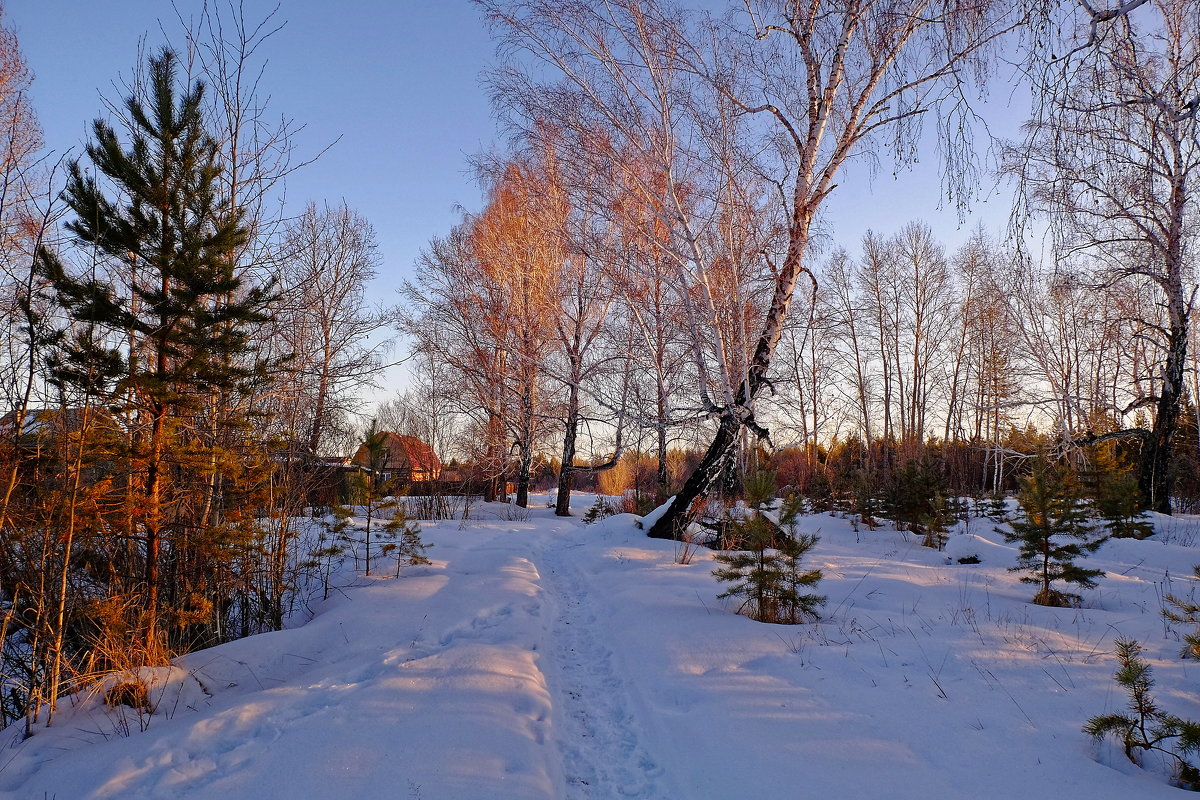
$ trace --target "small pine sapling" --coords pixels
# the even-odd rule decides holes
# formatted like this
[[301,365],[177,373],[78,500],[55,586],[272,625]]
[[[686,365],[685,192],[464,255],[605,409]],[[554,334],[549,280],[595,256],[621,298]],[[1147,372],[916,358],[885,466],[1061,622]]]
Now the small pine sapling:
[[810,477],[806,494],[811,513],[823,513],[832,510],[834,506],[834,490],[828,476],[824,471],[818,470]]
[[1104,575],[1103,571],[1082,568],[1075,563],[1075,559],[1085,557],[1099,547],[1104,539],[1093,539],[1077,483],[1067,469],[1040,460],[1035,464],[1032,474],[1023,480],[1018,495],[1021,512],[1010,524],[1011,531],[1001,531],[1006,541],[1019,543],[1018,563],[1011,571],[1026,571],[1031,574],[1021,577],[1021,582],[1039,585],[1039,590],[1031,602],[1039,605],[1063,607],[1077,604],[1081,598],[1077,595],[1053,588],[1052,584],[1057,581],[1075,584],[1083,588],[1094,588],[1096,578]]
[[803,570],[800,566],[803,555],[818,541],[814,535],[780,536],[780,530],[763,517],[756,516],[741,524],[744,528],[741,537],[748,550],[718,554],[715,559],[723,565],[712,573],[720,581],[732,584],[720,597],[745,597],[738,611],[760,622],[795,624],[809,618],[818,619],[817,608],[825,602],[825,597],[802,591],[816,585],[822,577],[820,570]]
[[937,506],[942,504],[942,493],[941,478],[935,463],[927,459],[909,461],[895,473],[886,493],[885,504],[885,514],[895,521],[898,530],[909,530],[920,531],[924,522],[937,513]]
[[351,512],[346,506],[335,506],[332,510],[332,520],[326,519],[321,522],[323,529],[318,535],[318,546],[310,552],[309,557],[301,566],[317,570],[323,584],[323,599],[328,599],[331,577],[334,561],[344,555],[350,540],[349,532]]
[[380,549],[381,555],[394,557],[396,561],[395,576],[399,577],[402,566],[410,566],[427,565],[431,563],[425,553],[429,546],[422,541],[420,526],[397,506],[392,517],[382,528],[382,538],[386,538]]
[[861,475],[855,483],[854,493],[855,497],[855,509],[859,516],[861,524],[871,530],[878,528],[880,524],[877,518],[882,514],[884,507],[879,498],[877,491],[878,479],[872,475]]
[[779,523],[781,528],[785,530],[793,537],[797,535],[797,529],[800,519],[806,512],[806,502],[803,496],[792,494],[784,499],[779,510]]
[[613,510],[602,495],[597,495],[594,503],[590,506],[581,519],[586,526],[613,515]]
[[779,543],[779,559],[783,572],[780,593],[777,599],[776,622],[794,624],[820,619],[819,608],[826,603],[827,597],[804,591],[815,587],[822,577],[821,569],[802,569],[801,564],[803,557],[818,541],[818,536],[809,534],[784,537]]
[[368,463],[366,471],[363,475],[360,497],[364,520],[364,549],[365,575],[371,575],[372,565],[372,539],[377,529],[377,520],[381,517],[385,518],[397,512],[399,503],[393,498],[394,482],[385,471],[390,455],[386,433],[378,430],[373,419],[363,442],[367,452]]
[[[1164,599],[1174,608],[1164,608],[1162,612],[1167,619],[1173,622],[1194,625],[1192,632],[1184,635],[1185,645],[1180,652],[1181,658],[1200,659],[1200,604],[1190,597],[1185,599],[1169,592]],[[1200,580],[1200,564],[1193,567],[1193,576]]]
[[924,532],[922,545],[940,551],[944,549],[949,537],[949,530],[953,516],[953,512],[945,499],[938,493],[932,500],[926,515],[921,518],[918,528]]
[[944,498],[944,505],[947,513],[952,520],[969,524],[972,515],[971,510],[971,504],[969,500],[965,498],[957,496],[952,496]]
[[997,491],[978,501],[976,507],[976,515],[980,517],[988,517],[998,522],[1006,522],[1008,518],[1008,511],[1007,500],[1003,492]]
[[774,473],[768,470],[758,470],[746,475],[743,481],[745,501],[748,506],[753,509],[760,511],[769,506],[776,498],[777,487]]
[[1114,679],[1129,692],[1128,714],[1100,714],[1089,719],[1082,730],[1099,742],[1111,734],[1120,739],[1126,756],[1134,764],[1143,767],[1143,755],[1155,751],[1172,762],[1175,782],[1183,788],[1200,791],[1200,770],[1186,758],[1200,752],[1200,724],[1177,717],[1160,710],[1150,693],[1154,684],[1151,667],[1140,657],[1141,647],[1136,641],[1120,638],[1115,643],[1119,666]]
[[1115,538],[1145,539],[1153,534],[1153,525],[1146,517],[1144,510],[1139,507],[1139,494],[1136,480],[1129,470],[1122,471],[1107,471],[1097,475],[1093,503],[1096,516],[1103,521],[1111,536]]

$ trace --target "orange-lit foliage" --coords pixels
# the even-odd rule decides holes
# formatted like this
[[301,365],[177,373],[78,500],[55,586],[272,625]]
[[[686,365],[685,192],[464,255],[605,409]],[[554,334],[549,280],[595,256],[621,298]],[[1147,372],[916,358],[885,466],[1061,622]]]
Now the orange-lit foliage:
[[0,212],[4,248],[22,249],[35,239],[41,226],[24,207],[25,202],[38,187],[24,172],[32,162],[34,153],[42,147],[42,133],[28,98],[28,91],[33,77],[21,54],[15,32],[3,25],[3,7],[0,5],[0,174],[6,188],[2,201],[4,205]]

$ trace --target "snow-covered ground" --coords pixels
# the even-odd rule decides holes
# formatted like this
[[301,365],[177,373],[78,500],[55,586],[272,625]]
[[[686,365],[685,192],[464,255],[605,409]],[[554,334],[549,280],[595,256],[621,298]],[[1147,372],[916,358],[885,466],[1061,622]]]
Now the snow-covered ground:
[[523,521],[423,524],[433,566],[408,569],[400,578],[362,579],[331,597],[306,624],[187,655],[154,690],[156,714],[107,710],[96,697],[79,700],[24,743],[16,729],[0,731],[0,797],[34,800],[92,798],[421,798],[425,799],[580,798],[1078,798],[1181,797],[1162,775],[1133,768],[1113,742],[1096,748],[1079,728],[1092,715],[1125,708],[1125,695],[1114,682],[1113,640],[1120,635],[1140,639],[1157,674],[1156,696],[1165,709],[1192,719],[1200,717],[1195,688],[1200,662],[1180,660],[1178,635],[1159,616],[1163,593],[1192,593],[1191,566],[1200,562],[1200,520],[1158,518],[1159,534],[1152,540],[1108,542],[1087,564],[1109,571],[1079,609],[1046,609],[1026,603],[1034,591],[1007,570],[1016,554],[983,518],[953,539],[949,554],[978,553],[982,564],[961,565],[890,528],[855,531],[848,520],[826,515],[806,517],[801,528],[822,536],[806,562],[824,570],[825,619],[803,626],[763,625],[735,615],[712,576],[711,552],[699,551],[690,565],[677,564],[675,544],[647,539],[627,514],[587,527],[538,507]]

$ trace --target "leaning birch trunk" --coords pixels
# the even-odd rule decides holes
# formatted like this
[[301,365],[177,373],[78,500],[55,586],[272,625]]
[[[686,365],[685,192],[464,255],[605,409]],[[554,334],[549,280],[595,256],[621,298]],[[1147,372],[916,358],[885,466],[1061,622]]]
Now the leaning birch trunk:
[[[788,252],[778,278],[746,378],[739,387],[734,408],[725,410],[720,417],[717,432],[705,455],[666,511],[651,528],[647,535],[653,538],[676,539],[681,537],[696,515],[696,501],[708,495],[733,457],[742,427],[747,426],[760,435],[766,433],[754,422],[753,405],[758,394],[767,383],[767,374],[801,275],[807,272],[803,264],[809,241],[809,231],[814,215],[807,205],[797,202],[792,216]],[[798,185],[797,194],[803,190]]]

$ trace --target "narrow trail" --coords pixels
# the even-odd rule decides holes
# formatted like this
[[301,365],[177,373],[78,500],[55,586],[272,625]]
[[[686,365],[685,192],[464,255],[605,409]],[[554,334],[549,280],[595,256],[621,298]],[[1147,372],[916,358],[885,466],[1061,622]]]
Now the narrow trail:
[[557,613],[553,625],[554,655],[558,669],[549,682],[557,711],[556,724],[566,787],[566,800],[601,800],[607,798],[633,798],[637,800],[669,800],[660,780],[663,771],[656,757],[645,747],[631,694],[620,672],[614,667],[609,628],[599,618],[597,611],[604,604],[594,596],[589,580],[563,554],[578,545],[562,540],[550,544],[539,558],[542,576]]

